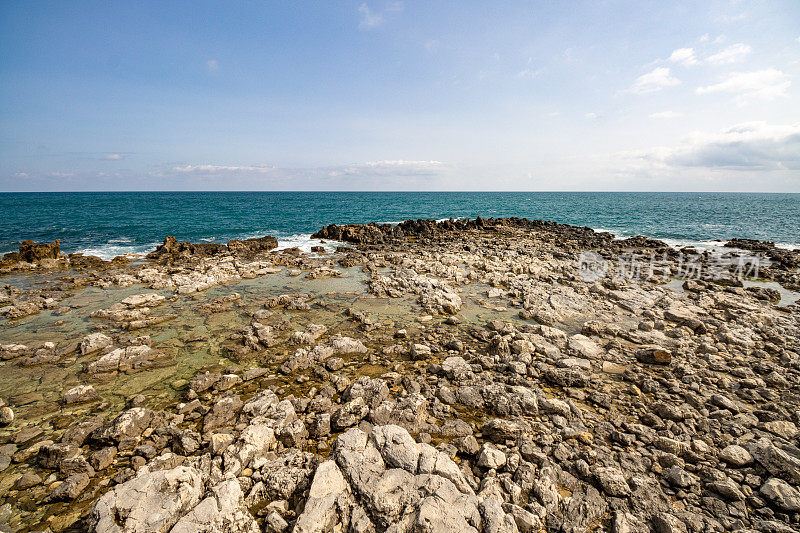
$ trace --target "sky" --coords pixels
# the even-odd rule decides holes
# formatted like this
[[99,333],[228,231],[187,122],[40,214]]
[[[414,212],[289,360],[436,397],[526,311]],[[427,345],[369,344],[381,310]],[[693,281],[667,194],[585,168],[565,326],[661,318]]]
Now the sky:
[[424,190],[733,191],[800,192],[800,3],[796,0],[746,1],[454,1],[218,2],[29,1],[0,3],[0,191],[173,190]]

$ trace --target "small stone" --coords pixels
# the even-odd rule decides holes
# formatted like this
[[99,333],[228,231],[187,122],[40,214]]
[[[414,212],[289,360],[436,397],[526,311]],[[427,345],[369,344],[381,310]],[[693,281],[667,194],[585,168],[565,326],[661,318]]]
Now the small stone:
[[79,385],[70,389],[64,393],[64,400],[66,404],[70,404],[86,402],[97,400],[99,395],[92,385]]
[[14,420],[14,413],[12,409],[7,406],[3,406],[5,407],[0,407],[0,426],[7,426],[11,424]]
[[89,484],[89,476],[84,473],[79,473],[68,477],[65,481],[58,485],[50,494],[46,500],[49,501],[66,501],[73,500],[78,497]]
[[667,365],[671,363],[672,357],[671,353],[667,350],[658,346],[647,346],[639,349],[636,354],[636,357],[639,362],[647,364],[652,364]]
[[719,455],[720,459],[732,466],[737,467],[742,467],[750,464],[754,461],[752,455],[744,448],[738,445],[729,445],[722,450]]
[[29,471],[24,473],[17,479],[12,488],[19,491],[25,490],[37,485],[38,485],[42,482],[42,478],[34,473]]
[[214,455],[222,455],[222,454],[234,440],[234,436],[232,434],[224,433],[213,433],[210,438],[210,444],[211,450]]
[[614,467],[601,467],[596,469],[595,475],[604,492],[611,496],[620,497],[624,497],[630,494],[631,490],[622,472],[618,469]]
[[478,465],[485,468],[492,469],[498,469],[502,467],[506,464],[506,455],[501,451],[495,447],[489,444],[484,444],[478,459]]

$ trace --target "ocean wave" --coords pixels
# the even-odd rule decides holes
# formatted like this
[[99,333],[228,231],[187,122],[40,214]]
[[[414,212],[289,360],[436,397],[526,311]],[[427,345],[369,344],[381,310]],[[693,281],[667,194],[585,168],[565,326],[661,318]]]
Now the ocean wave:
[[293,235],[275,236],[278,240],[278,249],[297,248],[305,252],[311,252],[312,246],[322,246],[326,252],[333,252],[339,246],[344,244],[340,242],[327,240],[324,242],[318,239],[312,239],[310,234],[291,234]]
[[139,245],[122,245],[109,240],[109,243],[85,247],[77,250],[73,253],[81,253],[85,255],[93,255],[105,260],[110,260],[118,256],[137,257],[141,257],[153,250],[161,243],[157,242]]

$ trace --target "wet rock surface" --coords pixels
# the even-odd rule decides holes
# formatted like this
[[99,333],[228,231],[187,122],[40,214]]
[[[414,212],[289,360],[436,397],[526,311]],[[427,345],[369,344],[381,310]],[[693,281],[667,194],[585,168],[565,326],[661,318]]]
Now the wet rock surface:
[[[45,400],[34,388],[0,397],[0,506],[0,530],[19,531],[600,531],[793,531],[800,528],[800,318],[797,306],[777,305],[773,294],[711,279],[686,280],[682,292],[665,286],[664,272],[645,280],[611,278],[583,279],[579,254],[590,249],[611,261],[632,249],[662,253],[662,269],[674,267],[679,257],[662,243],[639,237],[616,242],[608,233],[523,219],[438,221],[409,221],[399,225],[327,226],[316,235],[359,245],[336,254],[312,256],[293,251],[275,251],[271,239],[233,241],[225,245],[190,245],[169,239],[142,264],[112,263],[54,292],[3,289],[13,322],[28,303],[38,310],[57,310],[82,290],[128,290],[111,302],[84,311],[95,330],[69,339],[1,341],[0,358],[7,369],[73,369],[79,380],[57,387],[58,412],[36,425],[26,417]],[[107,404],[119,379],[167,382],[173,395],[126,394],[124,407],[112,411]],[[191,351],[213,347],[212,355],[227,360],[181,378],[168,377]],[[323,288],[355,268],[364,274],[363,295],[338,299]],[[184,331],[179,302],[190,302],[206,320],[203,331]],[[299,282],[249,290],[246,281],[277,274]],[[770,279],[793,279],[791,253],[767,272]],[[736,249],[771,251],[769,244],[737,243]],[[228,284],[237,292],[212,292]]]

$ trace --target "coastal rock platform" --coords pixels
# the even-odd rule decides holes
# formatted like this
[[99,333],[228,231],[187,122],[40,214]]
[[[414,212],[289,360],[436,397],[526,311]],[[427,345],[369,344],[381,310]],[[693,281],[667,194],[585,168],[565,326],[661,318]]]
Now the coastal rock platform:
[[272,237],[217,244],[180,243],[170,237],[145,259],[90,260],[61,254],[58,245],[30,245],[0,262],[0,366],[0,531],[191,532],[473,531],[478,532],[786,532],[800,529],[800,306],[800,253],[740,239],[718,254],[675,248],[644,236],[622,239],[586,228],[522,219],[479,218],[472,220],[410,220],[397,225],[329,225],[313,237],[342,243],[335,253],[279,249]]

